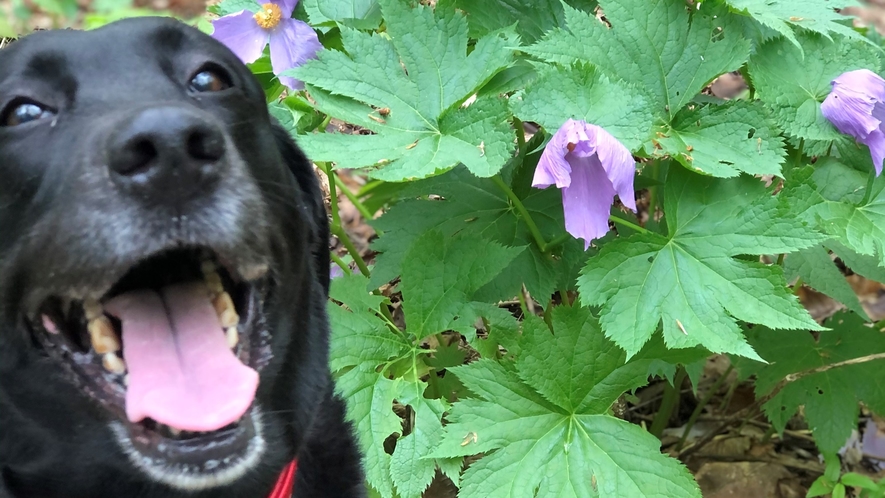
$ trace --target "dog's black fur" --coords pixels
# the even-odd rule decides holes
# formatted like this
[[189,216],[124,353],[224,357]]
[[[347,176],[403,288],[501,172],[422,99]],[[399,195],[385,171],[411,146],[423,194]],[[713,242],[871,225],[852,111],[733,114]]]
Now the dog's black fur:
[[[269,118],[262,89],[245,66],[227,48],[194,29],[170,19],[144,18],[118,22],[91,32],[51,31],[32,34],[0,51],[0,109],[30,101],[50,111],[43,118],[13,126],[0,114],[0,479],[0,496],[53,498],[140,497],[267,497],[285,463],[298,455],[295,498],[363,496],[363,478],[351,428],[344,420],[343,402],[334,397],[328,366],[328,326],[325,311],[329,282],[328,225],[318,183],[306,158],[285,132]],[[106,288],[142,258],[178,246],[208,246],[236,264],[267,264],[274,284],[264,310],[273,358],[261,371],[257,403],[261,406],[266,449],[258,464],[244,476],[225,486],[189,492],[154,481],[127,459],[107,424],[113,416],[70,381],[70,374],[35,341],[31,314],[47,296]],[[113,170],[114,141],[146,111],[162,107],[166,121],[159,136],[193,121],[220,131],[224,154],[209,170],[188,171],[168,178],[143,178]],[[188,85],[195,73],[207,68],[228,78],[231,87],[217,92],[194,92]]]

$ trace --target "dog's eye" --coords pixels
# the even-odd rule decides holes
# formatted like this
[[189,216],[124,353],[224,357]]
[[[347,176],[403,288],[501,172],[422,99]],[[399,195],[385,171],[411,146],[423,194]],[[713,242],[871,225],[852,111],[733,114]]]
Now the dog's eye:
[[224,90],[231,86],[226,74],[219,70],[211,69],[204,69],[194,75],[189,84],[190,91],[201,93],[206,92],[216,92]]
[[17,101],[9,105],[0,115],[0,126],[10,127],[19,125],[36,120],[54,116],[55,112],[48,108],[36,103],[27,101]]

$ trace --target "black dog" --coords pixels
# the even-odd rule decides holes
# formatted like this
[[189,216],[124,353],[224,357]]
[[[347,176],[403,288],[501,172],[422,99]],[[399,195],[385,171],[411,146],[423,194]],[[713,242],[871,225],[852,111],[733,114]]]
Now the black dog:
[[283,130],[270,121],[261,87],[242,63],[225,47],[196,30],[170,19],[146,18],[119,22],[91,32],[53,31],[29,35],[0,52],[0,497],[267,497],[290,462],[297,459],[295,498],[363,496],[358,452],[340,400],[334,398],[327,360],[328,225],[318,185],[308,161]]

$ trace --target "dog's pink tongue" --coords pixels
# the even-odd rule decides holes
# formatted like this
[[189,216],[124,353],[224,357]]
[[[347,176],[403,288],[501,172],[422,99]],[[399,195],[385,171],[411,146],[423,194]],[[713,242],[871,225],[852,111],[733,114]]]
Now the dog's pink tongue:
[[135,422],[148,418],[181,430],[196,431],[210,431],[219,429],[239,419],[253,402],[258,383],[258,373],[238,360],[229,347],[215,310],[202,283],[170,285],[158,293],[150,290],[133,291],[116,297],[105,304],[104,309],[121,320],[124,357],[128,368],[129,378],[126,396],[126,412],[130,421]]

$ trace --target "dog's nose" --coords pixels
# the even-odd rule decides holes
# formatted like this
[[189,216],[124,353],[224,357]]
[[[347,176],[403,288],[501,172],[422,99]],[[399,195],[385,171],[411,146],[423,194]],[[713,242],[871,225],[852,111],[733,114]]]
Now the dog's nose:
[[184,200],[213,186],[220,178],[224,164],[225,146],[221,129],[197,111],[178,107],[166,106],[146,109],[112,133],[108,145],[109,170],[116,183],[150,200],[160,202]]

